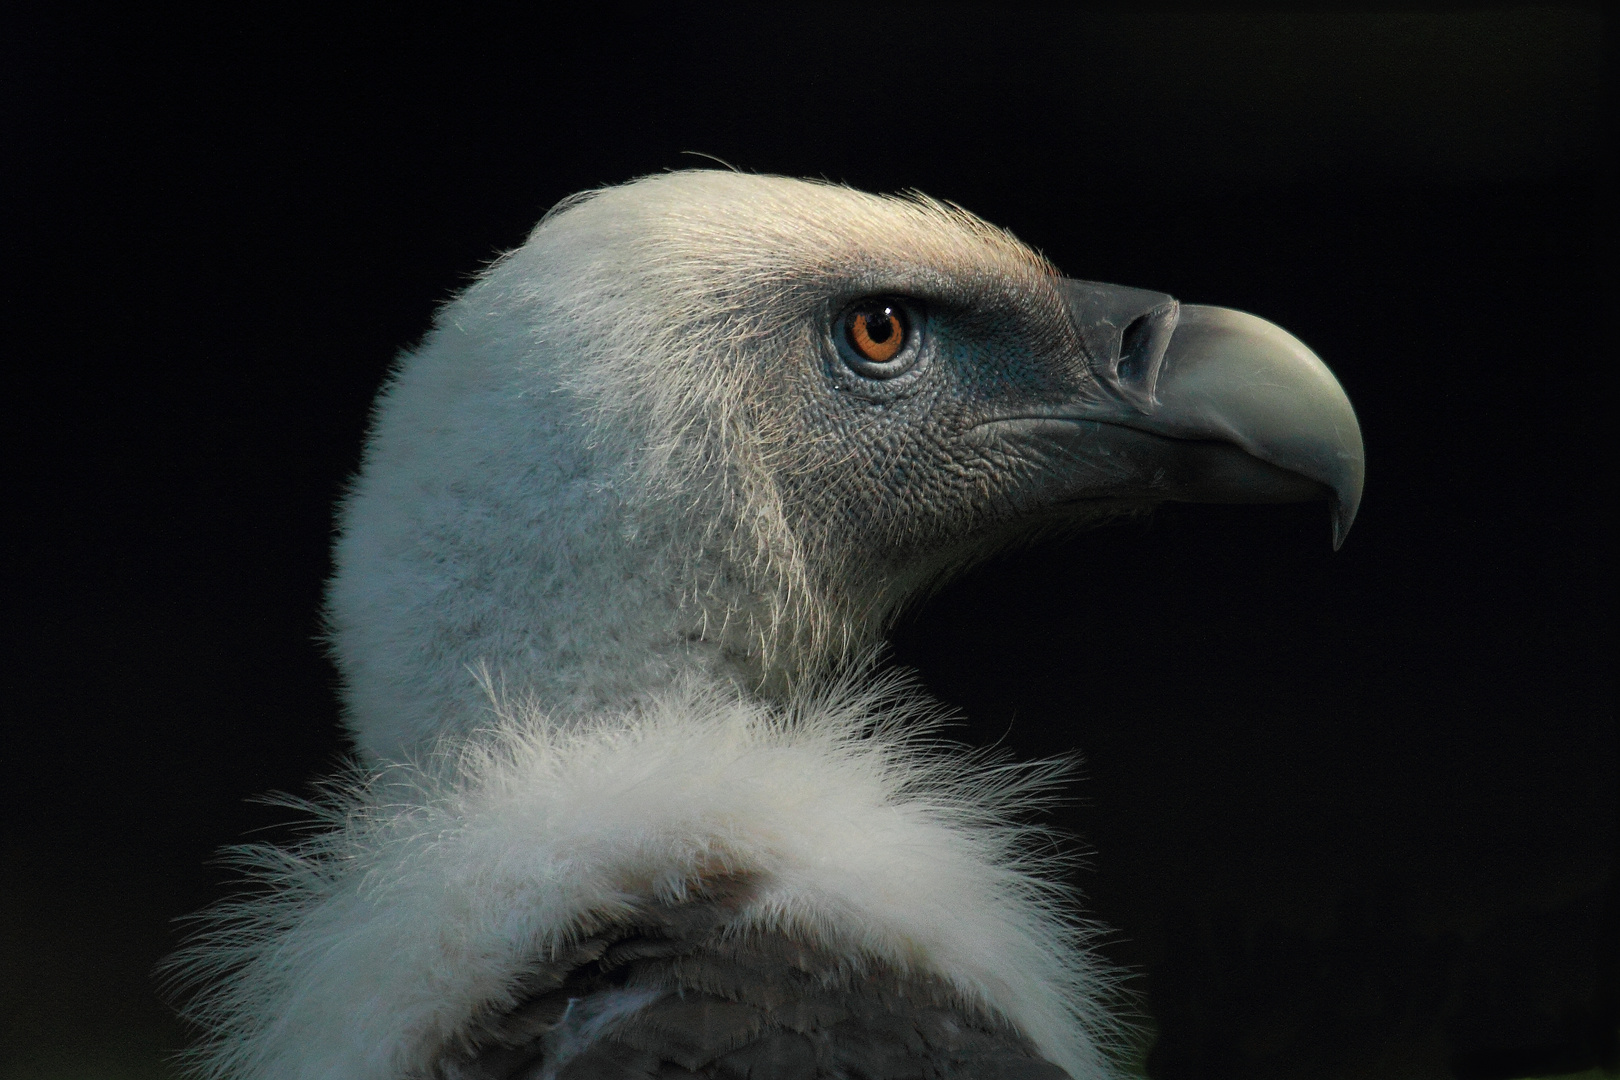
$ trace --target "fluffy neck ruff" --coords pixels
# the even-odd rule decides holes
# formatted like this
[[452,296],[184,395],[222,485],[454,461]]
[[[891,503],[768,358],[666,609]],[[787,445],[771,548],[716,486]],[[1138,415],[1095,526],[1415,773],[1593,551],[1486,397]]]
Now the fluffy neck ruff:
[[177,964],[183,976],[208,985],[188,1011],[209,1036],[193,1057],[198,1074],[212,1078],[389,1080],[433,1074],[432,1063],[484,1020],[520,1006],[533,973],[569,954],[572,944],[650,904],[680,904],[718,878],[755,882],[725,931],[732,938],[780,932],[847,959],[841,979],[854,986],[871,969],[944,981],[963,1007],[1008,1023],[1073,1080],[1106,1080],[1113,1075],[1105,1050],[1118,1031],[1105,1013],[1110,981],[1090,962],[1049,855],[1034,855],[1030,829],[1016,823],[1050,788],[1055,769],[1018,767],[931,741],[931,718],[901,686],[845,684],[785,711],[694,687],[657,694],[632,714],[608,714],[567,728],[522,709],[498,712],[493,731],[446,743],[420,766],[399,765],[363,778],[316,811],[328,827],[296,850],[244,849],[238,861],[269,890],[212,912],[210,929]]

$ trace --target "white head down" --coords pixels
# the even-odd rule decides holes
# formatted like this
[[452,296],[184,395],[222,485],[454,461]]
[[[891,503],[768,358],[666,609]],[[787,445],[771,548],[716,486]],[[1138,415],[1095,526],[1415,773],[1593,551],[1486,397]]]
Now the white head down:
[[961,210],[920,197],[879,197],[828,184],[715,171],[664,174],[573,198],[550,212],[528,239],[441,311],[424,344],[406,356],[380,399],[362,470],[344,507],[328,613],[332,648],[345,678],[349,729],[369,759],[395,758],[433,735],[480,727],[487,714],[481,675],[563,718],[630,704],[682,677],[722,679],[743,693],[779,697],[870,646],[899,605],[948,573],[1015,537],[1169,499],[1263,501],[1329,497],[1341,538],[1359,501],[1362,446],[1348,402],[1322,363],[1290,336],[1251,315],[1182,305],[1162,294],[1066,280],[1030,248]]

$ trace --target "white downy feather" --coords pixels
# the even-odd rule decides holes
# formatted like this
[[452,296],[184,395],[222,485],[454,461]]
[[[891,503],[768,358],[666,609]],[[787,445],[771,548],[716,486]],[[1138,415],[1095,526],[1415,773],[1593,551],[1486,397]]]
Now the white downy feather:
[[1044,797],[1060,767],[1015,766],[940,743],[926,705],[913,691],[893,681],[860,687],[848,682],[821,696],[781,710],[698,687],[671,690],[642,711],[564,727],[526,709],[492,711],[490,729],[442,745],[424,764],[387,768],[321,808],[328,825],[300,850],[246,849],[242,857],[270,891],[215,912],[213,929],[192,947],[190,974],[212,982],[192,1013],[215,1033],[198,1058],[205,1076],[374,1080],[420,1075],[437,1051],[477,1015],[508,1008],[525,967],[645,900],[678,901],[707,877],[746,873],[761,883],[735,927],[782,929],[865,963],[940,975],[969,1003],[1011,1021],[1051,1061],[1079,1080],[1109,1076],[1104,1049],[1114,1029],[1104,1010],[1110,979],[1089,961],[1070,897],[1053,883],[1049,838],[1016,821]]

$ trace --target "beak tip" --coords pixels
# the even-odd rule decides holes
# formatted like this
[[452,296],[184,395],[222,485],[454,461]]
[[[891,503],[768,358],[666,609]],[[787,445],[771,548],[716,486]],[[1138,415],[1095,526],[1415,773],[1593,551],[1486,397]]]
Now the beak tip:
[[1332,534],[1332,549],[1336,552],[1341,549],[1355,519],[1358,507],[1355,503],[1347,506],[1343,500],[1336,496],[1331,500],[1330,511],[1330,519]]

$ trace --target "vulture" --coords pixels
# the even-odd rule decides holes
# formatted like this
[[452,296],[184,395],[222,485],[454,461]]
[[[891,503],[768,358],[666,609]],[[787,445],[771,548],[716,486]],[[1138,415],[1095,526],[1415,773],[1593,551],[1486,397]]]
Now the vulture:
[[918,687],[873,667],[885,628],[906,604],[1005,546],[1176,501],[1328,501],[1335,546],[1355,519],[1363,477],[1362,440],[1349,400],[1323,362],[1290,334],[1255,316],[1142,290],[1069,279],[1009,233],[924,195],[875,196],[826,182],[693,169],[572,196],[445,307],[381,390],[361,468],[342,505],[327,617],[357,763],[309,804],[318,821],[295,845],[239,851],[259,888],[218,908],[178,964],[197,989],[188,1014],[204,1029],[191,1064],[204,1077],[534,1080],[984,1077],[1089,1080],[1113,1075],[1117,982],[1094,956],[1049,839],[1027,822],[1061,770],[1014,763],[941,741],[938,709]]

